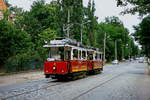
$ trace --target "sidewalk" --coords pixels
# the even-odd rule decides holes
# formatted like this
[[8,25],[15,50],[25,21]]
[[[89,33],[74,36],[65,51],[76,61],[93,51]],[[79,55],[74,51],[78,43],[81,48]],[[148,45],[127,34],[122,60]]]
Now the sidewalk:
[[148,73],[150,76],[150,65],[148,65]]
[[41,79],[39,78],[44,78],[44,76],[43,71],[37,71],[33,72],[28,72],[24,73],[14,74],[8,75],[0,76],[0,86],[4,86],[8,85],[22,82],[30,80]]

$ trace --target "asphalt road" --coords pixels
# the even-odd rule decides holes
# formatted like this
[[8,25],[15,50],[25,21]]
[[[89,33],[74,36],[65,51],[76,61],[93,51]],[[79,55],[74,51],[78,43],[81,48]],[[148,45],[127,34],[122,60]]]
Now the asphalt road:
[[40,78],[35,80],[26,81],[21,83],[17,83],[5,86],[0,86],[0,99],[5,100],[150,100],[150,77],[147,73],[147,64],[141,63],[136,62],[138,61],[131,61],[133,62],[128,62],[122,63],[118,65],[106,65],[103,72],[102,73],[97,75],[89,76],[86,78],[68,82],[59,82],[55,80],[51,79]]

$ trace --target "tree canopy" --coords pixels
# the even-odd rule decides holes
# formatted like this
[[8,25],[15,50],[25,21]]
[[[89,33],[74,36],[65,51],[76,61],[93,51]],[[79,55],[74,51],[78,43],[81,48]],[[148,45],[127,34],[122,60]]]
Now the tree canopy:
[[150,31],[149,25],[148,22],[149,24],[150,14],[150,0],[117,0],[118,4],[118,5],[123,6],[125,6],[129,4],[133,5],[133,8],[129,8],[127,9],[123,12],[124,14],[129,13],[133,14],[138,13],[139,13],[139,16],[143,16],[141,17],[145,16],[142,20],[142,21],[138,26],[134,26],[134,28],[136,32],[134,34],[135,38],[142,46],[142,48],[147,57],[150,57],[149,53],[149,49],[150,33],[149,35]]
[[133,7],[127,9],[123,12],[124,14],[129,13],[133,14],[138,13],[139,13],[140,17],[141,16],[145,15],[150,14],[150,0],[115,0],[117,1],[117,5],[120,6],[125,6],[129,4],[131,4]]
[[150,58],[150,44],[149,46],[150,42],[150,23],[149,25],[150,21],[150,16],[146,16],[148,17],[145,17],[139,25],[134,27],[136,31],[134,34],[136,40],[141,44],[145,54],[146,54],[146,56]]
[[123,21],[120,21],[118,17],[113,16],[111,17],[107,17],[105,20],[105,22],[100,22],[102,23],[98,24],[98,27],[96,35],[97,39],[96,37],[97,48],[98,47],[102,50],[104,50],[100,48],[103,48],[103,42],[105,32],[106,34],[106,59],[111,61],[112,60],[115,58],[115,41],[117,41],[117,45],[118,57],[116,57],[120,60],[122,60],[124,58],[134,57],[134,56],[138,55],[138,52],[135,51],[138,51],[138,46],[135,45],[134,40],[134,39],[129,36],[129,32],[124,26],[122,22]]

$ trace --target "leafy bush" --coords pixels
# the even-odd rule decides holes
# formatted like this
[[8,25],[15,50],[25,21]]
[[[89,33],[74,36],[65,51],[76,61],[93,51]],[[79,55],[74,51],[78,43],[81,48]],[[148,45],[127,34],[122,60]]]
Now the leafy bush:
[[29,70],[42,69],[43,67],[42,68],[43,64],[43,60],[38,57],[38,55],[32,55],[29,53],[21,53],[23,54],[19,54],[8,59],[5,64],[5,68],[7,73],[10,72],[16,72]]

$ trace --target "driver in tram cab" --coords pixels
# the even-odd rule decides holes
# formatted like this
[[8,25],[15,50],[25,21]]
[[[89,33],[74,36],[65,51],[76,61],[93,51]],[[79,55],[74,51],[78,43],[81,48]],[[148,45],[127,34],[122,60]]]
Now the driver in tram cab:
[[73,60],[77,60],[77,58],[74,54],[73,59]]
[[63,61],[64,59],[64,53],[62,51],[60,54],[60,61]]
[[77,60],[77,55],[75,53],[73,56],[73,60]]

